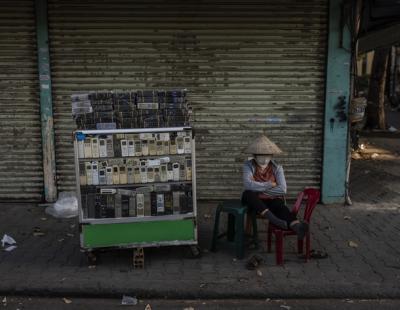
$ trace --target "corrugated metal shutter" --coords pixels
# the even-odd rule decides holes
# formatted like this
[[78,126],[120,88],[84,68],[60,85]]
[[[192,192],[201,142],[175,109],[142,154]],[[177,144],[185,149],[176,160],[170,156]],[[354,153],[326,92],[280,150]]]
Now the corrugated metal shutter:
[[0,6],[0,137],[1,144],[0,153],[0,200],[40,200],[43,192],[43,173],[41,139],[40,106],[38,92],[39,84],[37,76],[37,65],[35,19],[34,0],[1,1]]
[[[265,131],[271,139],[277,142],[286,153],[278,159],[284,165],[291,194],[307,186],[319,186],[321,171],[326,39],[327,35],[327,0],[243,1],[129,1],[66,1],[50,0],[49,10],[55,113],[59,186],[61,190],[74,188],[71,134],[74,127],[70,114],[70,94],[74,92],[100,89],[188,88],[195,113],[197,136],[197,170],[199,198],[208,199],[239,196],[241,189],[241,168],[245,155],[240,152],[255,134]],[[268,117],[276,117],[280,123],[270,123]]]

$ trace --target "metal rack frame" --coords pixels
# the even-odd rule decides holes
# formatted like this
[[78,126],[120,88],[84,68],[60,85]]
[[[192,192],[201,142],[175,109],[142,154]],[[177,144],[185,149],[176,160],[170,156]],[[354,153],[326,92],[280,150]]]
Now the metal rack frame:
[[[192,127],[167,127],[165,128],[148,128],[126,129],[98,130],[76,130],[74,133],[74,154],[75,164],[76,188],[78,199],[80,234],[80,240],[81,248],[89,251],[100,248],[124,248],[153,247],[177,245],[197,245],[198,236],[197,229],[197,201],[196,188],[195,139]],[[155,216],[133,217],[107,218],[83,218],[83,212],[81,200],[81,187],[80,182],[79,163],[85,159],[79,158],[78,151],[77,134],[92,135],[99,135],[128,133],[150,133],[173,132],[180,132],[184,131],[191,131],[192,135],[191,140],[192,181],[182,181],[162,182],[113,185],[93,185],[116,188],[122,188],[144,186],[151,184],[175,184],[190,183],[192,186],[193,212],[185,214],[179,214]],[[142,242],[120,243],[104,246],[86,246],[84,240],[84,229],[85,225],[104,225],[127,224],[176,221],[192,220],[194,229],[193,240],[174,240],[164,241]],[[166,157],[171,156],[175,157],[190,154],[172,154],[170,155],[131,156],[120,158]],[[90,160],[106,160],[114,157],[91,158]]]

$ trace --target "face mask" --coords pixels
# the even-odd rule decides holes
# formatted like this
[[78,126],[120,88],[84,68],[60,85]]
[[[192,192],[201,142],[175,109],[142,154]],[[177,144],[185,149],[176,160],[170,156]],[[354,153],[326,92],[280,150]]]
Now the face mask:
[[260,166],[264,168],[268,165],[272,157],[273,156],[267,155],[256,155],[255,158],[256,163]]

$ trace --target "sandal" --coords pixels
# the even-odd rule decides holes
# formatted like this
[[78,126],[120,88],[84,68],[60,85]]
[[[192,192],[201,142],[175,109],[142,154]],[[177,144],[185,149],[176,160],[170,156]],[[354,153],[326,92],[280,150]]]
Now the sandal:
[[328,257],[328,254],[326,252],[318,250],[311,250],[310,253],[310,257],[314,259],[323,259]]
[[261,265],[264,261],[262,257],[258,255],[254,255],[247,261],[246,265],[246,269],[250,270],[254,270]]

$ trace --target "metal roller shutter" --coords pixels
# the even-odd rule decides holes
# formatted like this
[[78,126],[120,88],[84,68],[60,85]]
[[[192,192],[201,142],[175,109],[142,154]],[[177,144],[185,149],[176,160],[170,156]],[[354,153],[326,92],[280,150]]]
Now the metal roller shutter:
[[35,12],[33,0],[14,0],[12,1],[1,1],[0,6],[0,134],[1,147],[0,152],[0,200],[41,200],[43,190],[43,172],[41,138],[40,107],[38,91],[39,85],[37,74],[36,36],[35,27]]
[[128,0],[110,1],[68,1],[50,0],[49,9],[53,87],[54,91],[57,165],[59,190],[72,189],[74,185],[71,134],[74,127],[70,114],[70,94],[79,91],[110,89],[188,88],[196,119],[198,196],[202,199],[238,197],[242,188],[241,168],[245,155],[240,152],[255,134],[265,131],[286,153],[278,159],[284,165],[291,196],[305,186],[319,186],[322,155],[322,135],[324,106],[325,58],[327,39],[327,0],[241,1],[132,1]]

